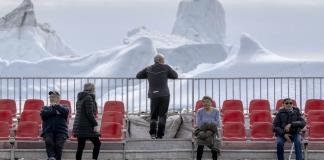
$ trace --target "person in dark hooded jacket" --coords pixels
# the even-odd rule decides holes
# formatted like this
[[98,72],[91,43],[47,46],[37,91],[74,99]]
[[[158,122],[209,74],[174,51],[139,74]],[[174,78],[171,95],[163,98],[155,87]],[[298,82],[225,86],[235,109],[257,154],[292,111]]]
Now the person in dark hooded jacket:
[[60,98],[60,94],[56,91],[50,91],[49,94],[50,105],[48,106],[44,106],[41,111],[40,114],[41,117],[43,122],[42,128],[42,132],[41,136],[44,138],[48,160],[61,160],[62,152],[64,144],[68,136],[68,129],[67,122],[69,113],[69,109],[59,104]]
[[293,102],[290,98],[287,98],[283,100],[283,105],[276,115],[276,116],[273,122],[273,129],[277,138],[277,156],[278,160],[284,160],[284,145],[286,141],[295,143],[294,144],[296,157],[296,160],[302,160],[302,156],[301,139],[300,130],[304,128],[306,124],[304,119],[302,117],[300,112],[298,108],[292,106]]
[[99,154],[101,143],[99,139],[100,134],[99,133],[98,124],[96,120],[97,106],[94,93],[95,92],[95,88],[94,84],[90,83],[86,83],[84,86],[84,91],[79,93],[78,92],[78,97],[76,105],[76,113],[75,120],[73,126],[73,134],[78,140],[78,146],[76,154],[76,160],[81,160],[82,158],[82,154],[85,146],[86,140],[90,140],[94,145],[92,156],[93,159],[97,159]]

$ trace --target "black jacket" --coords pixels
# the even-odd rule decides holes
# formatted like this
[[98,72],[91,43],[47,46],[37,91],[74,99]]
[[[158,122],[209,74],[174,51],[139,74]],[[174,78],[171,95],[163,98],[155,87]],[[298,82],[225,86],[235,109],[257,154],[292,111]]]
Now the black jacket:
[[285,131],[284,129],[287,124],[291,124],[291,128],[290,129],[289,134],[294,134],[299,132],[300,130],[300,129],[304,128],[306,124],[304,119],[302,117],[299,109],[295,107],[294,106],[292,112],[287,111],[285,108],[281,108],[278,112],[273,122],[273,129],[276,134],[276,136],[281,136],[283,137],[285,133]]
[[69,113],[69,109],[68,108],[58,104],[57,105],[49,106],[44,106],[41,111],[40,114],[41,117],[43,122],[42,128],[42,132],[41,136],[43,136],[47,134],[48,133],[62,133],[68,136],[68,130],[67,121]]
[[171,79],[176,79],[178,78],[178,74],[169,66],[165,64],[163,64],[155,63],[155,64],[148,67],[137,73],[136,78],[141,79],[145,79],[147,78],[149,82],[149,86],[148,97],[151,98],[159,97],[168,96],[170,95],[168,86],[167,82],[169,77]]
[[86,92],[82,92],[78,93],[78,98],[76,104],[76,113],[75,120],[73,126],[73,132],[74,136],[79,137],[98,137],[99,135],[98,133],[94,131],[94,127],[98,125],[97,120],[96,122],[97,105],[95,100],[95,96],[94,94],[90,94]]

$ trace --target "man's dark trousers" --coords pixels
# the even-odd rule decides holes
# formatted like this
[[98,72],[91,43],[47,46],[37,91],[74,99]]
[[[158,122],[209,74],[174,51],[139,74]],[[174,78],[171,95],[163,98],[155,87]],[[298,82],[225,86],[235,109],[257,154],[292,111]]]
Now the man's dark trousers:
[[[164,136],[164,132],[166,123],[167,115],[169,104],[170,96],[164,96],[162,97],[157,97],[151,98],[151,103],[150,107],[151,111],[151,118],[150,129],[149,133],[152,135],[156,135],[158,138],[162,138]],[[158,125],[157,123],[158,120]]]
[[46,133],[44,137],[46,148],[46,150],[48,157],[55,157],[56,159],[57,160],[61,160],[63,147],[66,140],[67,139],[66,134],[60,133]]

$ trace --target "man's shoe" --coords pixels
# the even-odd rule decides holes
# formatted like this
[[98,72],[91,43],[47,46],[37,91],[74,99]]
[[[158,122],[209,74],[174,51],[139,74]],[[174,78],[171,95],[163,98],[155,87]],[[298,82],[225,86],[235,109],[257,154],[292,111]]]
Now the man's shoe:
[[151,139],[156,139],[156,136],[152,134],[151,137]]
[[162,139],[164,137],[162,136],[157,136],[156,139]]

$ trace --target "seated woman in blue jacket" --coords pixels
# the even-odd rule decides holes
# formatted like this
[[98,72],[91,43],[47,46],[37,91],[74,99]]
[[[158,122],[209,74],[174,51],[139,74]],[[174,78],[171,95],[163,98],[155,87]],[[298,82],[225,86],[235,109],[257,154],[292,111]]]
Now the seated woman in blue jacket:
[[211,149],[212,155],[213,160],[217,160],[217,153],[219,153],[219,144],[220,146],[218,139],[215,137],[218,137],[218,127],[220,126],[219,111],[211,106],[212,102],[212,98],[208,96],[203,96],[202,100],[204,107],[198,110],[197,112],[196,119],[197,127],[195,130],[194,135],[196,135],[198,148],[197,149],[197,160],[201,160],[202,158],[203,150],[205,145]]

